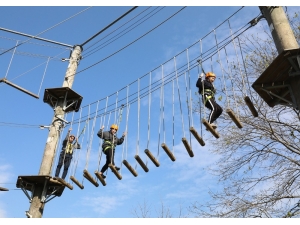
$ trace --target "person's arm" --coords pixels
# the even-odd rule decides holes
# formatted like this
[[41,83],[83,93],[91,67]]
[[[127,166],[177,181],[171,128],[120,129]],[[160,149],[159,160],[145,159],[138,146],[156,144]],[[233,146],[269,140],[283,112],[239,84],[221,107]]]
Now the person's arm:
[[202,79],[199,77],[196,83],[196,87],[200,88],[201,90],[202,86]]
[[79,149],[81,149],[81,147],[78,141],[78,140],[77,136],[74,144],[74,148]]
[[127,132],[125,131],[121,137],[121,139],[120,137],[117,141],[117,145],[121,145],[124,141],[125,135],[126,137]]
[[97,135],[98,137],[103,139],[103,132],[104,126],[102,126],[98,132]]

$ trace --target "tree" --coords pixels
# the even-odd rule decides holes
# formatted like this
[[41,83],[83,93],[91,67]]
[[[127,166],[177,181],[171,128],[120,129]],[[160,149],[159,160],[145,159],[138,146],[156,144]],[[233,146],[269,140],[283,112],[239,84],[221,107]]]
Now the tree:
[[[300,122],[299,111],[282,105],[271,108],[252,90],[251,99],[257,109],[259,116],[254,118],[243,101],[242,91],[244,87],[239,75],[239,69],[236,61],[230,68],[235,78],[234,84],[241,92],[235,97],[238,108],[240,121],[243,125],[242,129],[237,128],[228,115],[223,113],[219,122],[224,128],[219,139],[211,141],[213,154],[221,155],[220,159],[210,171],[218,177],[221,190],[210,192],[211,200],[206,203],[195,202],[191,206],[189,211],[198,217],[285,217],[290,210],[300,198],[299,185],[300,181]],[[265,27],[263,32],[256,35],[241,36],[240,42],[243,50],[245,67],[243,73],[247,75],[250,85],[268,66],[278,54],[268,29]],[[300,38],[300,22],[297,12],[293,15],[288,17],[298,42]]]

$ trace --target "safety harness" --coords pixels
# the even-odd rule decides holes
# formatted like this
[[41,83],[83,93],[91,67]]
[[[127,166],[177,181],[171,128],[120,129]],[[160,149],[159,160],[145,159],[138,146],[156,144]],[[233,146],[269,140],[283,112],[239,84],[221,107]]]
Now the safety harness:
[[109,148],[110,148],[114,149],[114,146],[112,142],[107,140],[105,140],[104,144],[108,143],[107,144],[109,145],[102,150],[105,151]]
[[204,89],[204,91],[200,93],[204,96],[205,96],[204,105],[205,105],[208,100],[212,98],[214,98],[215,92],[213,90],[209,89]]

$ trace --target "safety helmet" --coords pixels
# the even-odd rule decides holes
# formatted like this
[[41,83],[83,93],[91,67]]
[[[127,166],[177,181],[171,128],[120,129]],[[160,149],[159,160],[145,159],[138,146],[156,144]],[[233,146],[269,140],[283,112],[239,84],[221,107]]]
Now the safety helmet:
[[212,72],[207,72],[205,77],[207,78],[210,77],[216,77],[216,75]]
[[112,124],[110,128],[111,129],[113,129],[118,130],[118,126],[116,124]]
[[72,133],[69,137],[73,137],[75,140],[75,137]]

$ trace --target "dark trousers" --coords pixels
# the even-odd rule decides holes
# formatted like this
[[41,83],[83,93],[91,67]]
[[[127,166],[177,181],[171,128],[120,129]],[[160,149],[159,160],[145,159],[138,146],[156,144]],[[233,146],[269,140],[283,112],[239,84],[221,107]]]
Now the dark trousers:
[[222,114],[223,110],[221,107],[221,106],[218,105],[213,98],[207,100],[205,106],[209,109],[211,110],[210,114],[208,118],[208,123],[212,123]]
[[108,165],[110,164],[115,165],[114,160],[115,148],[113,151],[112,148],[108,148],[104,151],[103,151],[106,156],[106,162],[104,166],[102,167],[101,172],[102,173],[103,173],[108,169]]
[[67,175],[68,169],[71,163],[72,158],[72,154],[67,153],[66,155],[64,151],[61,151],[59,158],[59,161],[56,169],[55,176],[55,177],[59,177],[60,170],[63,164],[64,166],[64,171],[63,169],[62,179],[65,179],[66,175]]

